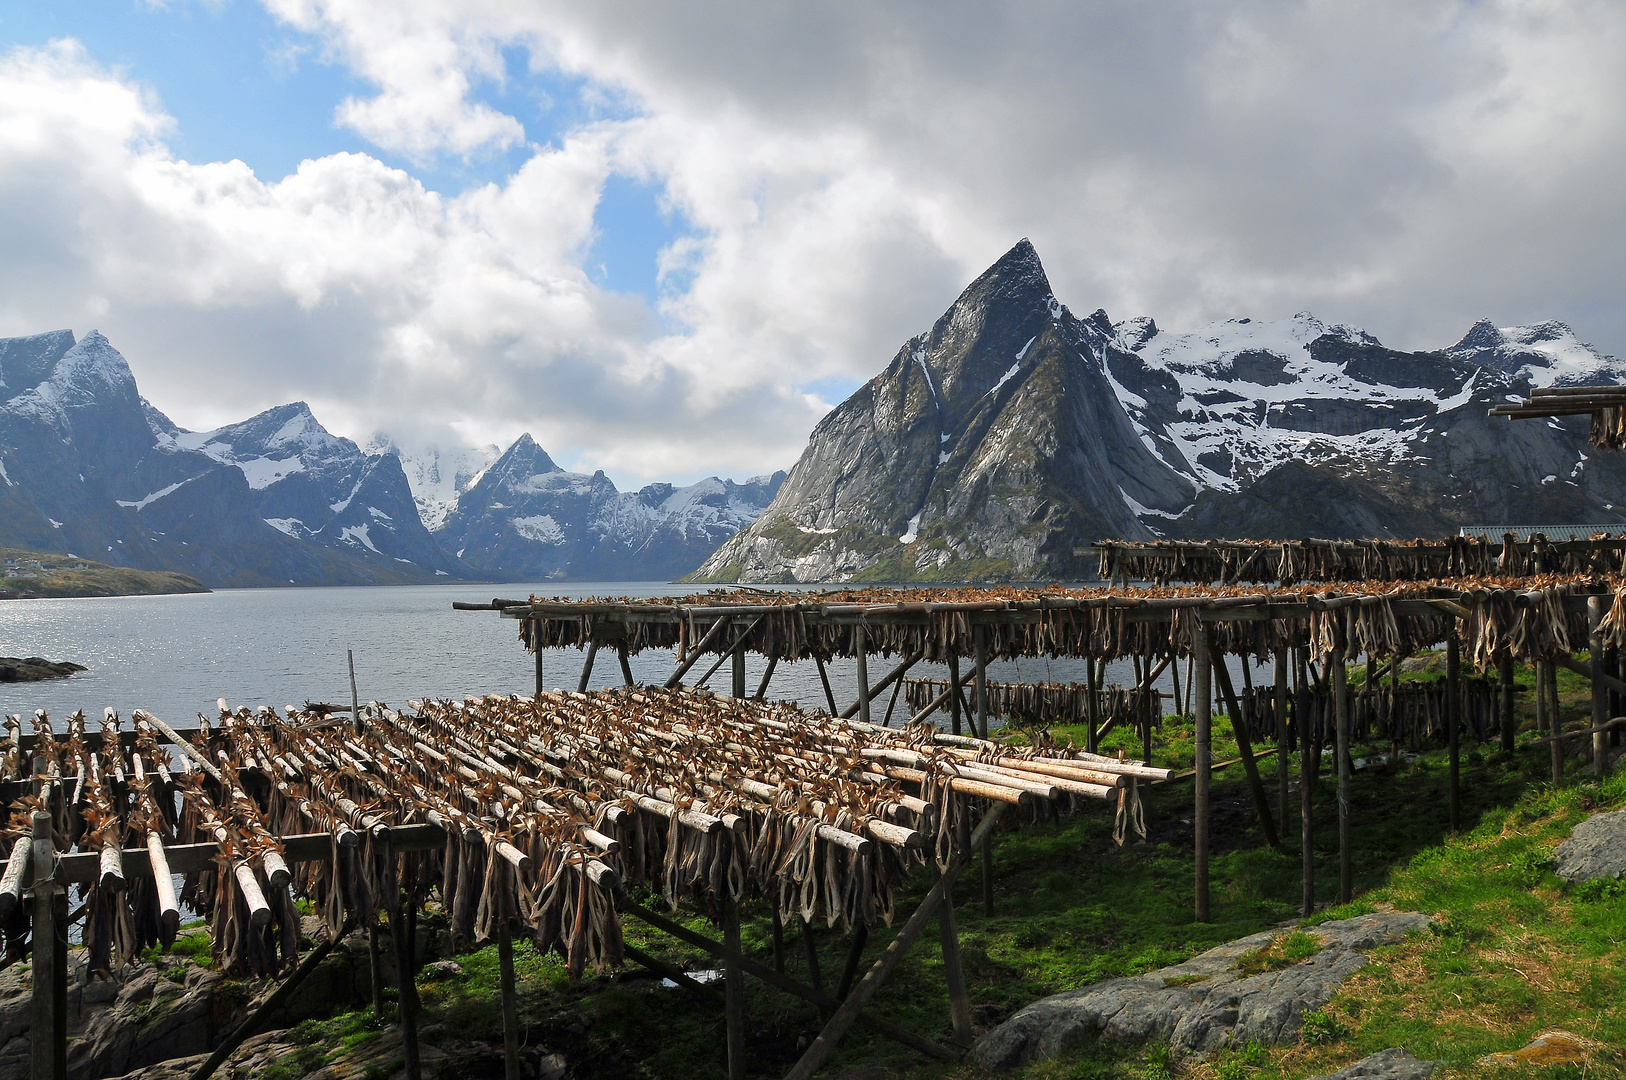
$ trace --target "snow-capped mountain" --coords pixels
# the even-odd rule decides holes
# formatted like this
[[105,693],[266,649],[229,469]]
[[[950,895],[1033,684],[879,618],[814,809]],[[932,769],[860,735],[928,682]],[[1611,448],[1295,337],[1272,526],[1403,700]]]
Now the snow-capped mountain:
[[713,477],[683,488],[658,482],[634,492],[620,492],[601,470],[590,475],[563,471],[527,433],[490,465],[461,496],[437,536],[468,566],[501,569],[525,579],[668,580],[693,569],[721,543],[757,517],[779,488],[784,472],[739,483]]
[[1532,386],[1616,384],[1626,380],[1626,361],[1600,353],[1588,343],[1582,342],[1571,328],[1562,322],[1548,321],[1522,326],[1497,328],[1491,320],[1482,319],[1455,345],[1444,351],[1452,357],[1495,368],[1507,374],[1529,380]]
[[116,565],[182,571],[214,586],[400,582],[463,574],[419,525],[404,477],[393,458],[369,459],[320,427],[303,404],[285,406],[216,432],[186,433],[140,397],[127,361],[95,330],[77,343],[69,330],[0,342],[0,544],[77,553]]
[[257,512],[265,522],[292,538],[384,556],[439,576],[463,576],[460,566],[433,541],[421,522],[411,490],[398,458],[388,453],[364,453],[354,441],[328,433],[303,401],[272,408],[240,423],[201,433],[179,430],[153,409],[148,417],[161,446],[199,452],[220,463],[240,469],[248,483]]
[[0,545],[79,554],[116,565],[184,571],[213,586],[390,583],[470,578],[668,579],[690,570],[761,511],[785,474],[738,483],[712,478],[680,489],[664,483],[623,494],[605,476],[564,473],[526,435],[500,456],[496,447],[446,449],[375,435],[366,448],[326,430],[304,402],[293,402],[210,432],[185,431],[140,396],[130,366],[105,337],[93,331],[77,343],[69,330],[0,341]]
[[458,446],[443,447],[436,444],[402,446],[386,433],[376,433],[362,448],[369,454],[388,453],[398,458],[411,490],[424,526],[432,532],[440,528],[456,508],[458,499],[503,452],[495,443],[477,447]]
[[1322,322],[1306,312],[1274,323],[1237,319],[1174,335],[1144,317],[1114,324],[1102,310],[1080,320],[1055,298],[1032,245],[1024,240],[977,279],[927,333],[905,343],[886,369],[823,420],[771,506],[695,572],[698,580],[1077,578],[1093,574],[1086,545],[1100,537],[1440,536],[1464,524],[1626,522],[1626,459],[1590,450],[1584,418],[1513,424],[1486,416],[1487,407],[1549,383],[1620,382],[1626,365],[1597,353],[1557,322],[1502,330],[1481,322],[1456,346],[1440,352],[1398,353],[1358,328]]

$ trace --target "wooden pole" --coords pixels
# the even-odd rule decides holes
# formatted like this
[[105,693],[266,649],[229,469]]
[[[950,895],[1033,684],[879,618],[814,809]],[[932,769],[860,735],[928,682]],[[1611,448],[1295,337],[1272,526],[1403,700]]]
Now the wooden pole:
[[1460,683],[1459,675],[1460,657],[1456,628],[1454,623],[1447,643],[1446,700],[1446,715],[1448,746],[1448,801],[1451,832],[1457,832],[1460,828]]
[[834,717],[839,715],[840,711],[836,703],[823,659],[815,653],[813,657],[827,701],[830,716]]
[[867,671],[867,638],[866,629],[861,623],[854,630],[857,675],[858,685],[857,714],[862,723],[870,723],[869,690]]
[[402,1033],[404,1063],[407,1080],[420,1080],[420,1068],[415,993],[400,898],[396,896],[390,916],[390,926],[396,966],[398,997],[398,1018]]
[[[1626,651],[1617,647],[1610,650],[1614,660],[1613,669],[1617,680],[1626,681]],[[1610,718],[1614,719],[1626,712],[1626,695],[1617,686],[1611,696]],[[1622,744],[1623,735],[1620,726],[1614,726],[1609,733],[1609,746],[1616,747]]]
[[521,1070],[519,1057],[519,1031],[511,928],[507,919],[499,919],[498,940],[499,974],[503,1031],[505,1080],[521,1080]]
[[988,736],[987,681],[986,675],[987,651],[986,626],[974,625],[973,632],[975,651],[975,696],[976,724],[978,737],[986,740]]
[[[963,972],[952,893],[946,893],[938,911],[941,949],[949,998],[955,1045],[969,1050],[973,1037],[969,1000]],[[932,864],[935,873],[935,860]]]
[[720,1001],[723,996],[714,987],[699,983],[679,968],[624,942],[622,946],[624,954],[627,958],[657,973],[699,997],[715,1002]]
[[241,1024],[214,1051],[191,1075],[190,1080],[206,1080],[241,1044],[259,1031],[265,1022],[279,1010],[312,972],[323,962],[338,942],[348,934],[354,925],[354,916],[347,918],[339,931],[322,942],[305,957],[293,973]]
[[1501,750],[1510,753],[1514,751],[1517,726],[1517,718],[1515,712],[1514,662],[1512,655],[1508,654],[1500,659],[1498,666],[1500,697],[1500,726]]
[[739,912],[736,901],[725,892],[723,899],[723,942],[725,950],[725,1003],[728,1080],[744,1080],[746,1070],[744,1036],[743,997],[743,975],[740,962],[741,953]]
[[539,645],[534,651],[534,694],[538,701],[545,691],[543,650]]
[[631,670],[628,647],[626,642],[622,640],[617,642],[616,648],[620,667],[626,687],[633,687],[637,685]]
[[1172,684],[1173,698],[1176,710],[1179,710],[1182,699],[1182,695],[1181,684],[1179,676],[1179,665],[1177,659],[1169,665]]
[[[814,1005],[826,1016],[840,1004],[822,992],[778,973],[743,954],[740,959],[741,969],[780,990]],[[961,1054],[885,1019],[861,1012],[859,1022],[881,1034],[932,1058],[957,1061]],[[719,943],[703,936],[655,912],[632,903],[625,903],[621,911],[640,919],[720,959],[726,958],[726,949]],[[654,967],[638,956],[629,948],[627,954],[638,962]],[[715,994],[711,987],[702,987],[704,991]],[[684,980],[674,979],[682,985]]]
[[769,657],[765,670],[757,691],[754,697],[758,700],[765,700],[765,695],[776,668],[779,658],[777,654]]
[[1351,782],[1351,722],[1346,661],[1341,653],[1335,653],[1330,659],[1329,676],[1333,691],[1336,729],[1337,791],[1339,843],[1339,903],[1349,903],[1352,897]]
[[1538,659],[1535,664],[1537,687],[1536,702],[1538,731],[1548,731],[1551,737],[1550,752],[1551,780],[1556,785],[1562,781],[1564,765],[1561,744],[1559,738],[1560,724],[1556,702],[1556,695],[1551,692],[1551,684],[1556,683],[1556,674],[1552,662]]
[[1278,807],[1282,834],[1286,832],[1288,826],[1290,787],[1287,736],[1288,674],[1287,652],[1286,648],[1278,647],[1273,655],[1273,682],[1276,723]]
[[583,693],[587,691],[599,644],[596,639],[589,642],[587,651],[578,684],[578,692]]
[[60,888],[54,879],[56,854],[51,831],[52,814],[36,810],[32,817],[32,864],[34,869],[32,927],[33,974],[30,1051],[32,1077],[41,1080],[66,1077],[66,1013],[65,1008],[66,970],[59,962],[58,940],[62,935],[57,925],[57,894]]
[[905,679],[899,678],[894,684],[883,719],[882,727],[889,727],[891,718],[900,695],[905,685]]
[[1252,747],[1246,724],[1223,656],[1214,656],[1213,661],[1213,672],[1226,703],[1231,726],[1238,744],[1239,755],[1243,764],[1247,781],[1268,846],[1275,848],[1281,844]]
[[677,687],[688,672],[698,661],[704,649],[731,621],[726,618],[717,618],[698,642],[693,645],[687,656],[681,659],[676,669],[663,685],[668,689]]
[[[1615,675],[1621,682],[1626,682],[1626,651],[1617,647],[1611,650],[1615,658]],[[1621,716],[1626,710],[1626,694],[1617,689],[1611,700],[1611,719]],[[1624,735],[1620,726],[1614,726],[1609,733],[1610,746],[1620,746]]]
[[378,923],[376,915],[369,921],[368,934],[369,971],[371,982],[374,1023],[382,1026],[384,1022],[382,965]]
[[1093,657],[1086,657],[1086,684],[1087,690],[1085,706],[1086,730],[1086,752],[1093,754],[1097,752],[1098,744],[1097,734],[1098,710],[1096,683],[1097,660]]
[[772,932],[774,967],[776,973],[783,974],[785,969],[785,961],[782,919],[777,902],[774,902],[772,913]]
[[[1155,674],[1145,680],[1146,685],[1141,695],[1143,760],[1149,763],[1152,755],[1153,701],[1161,708],[1161,699],[1155,697],[1155,691],[1152,685],[1156,678]],[[1153,669],[1152,657],[1148,655],[1145,670],[1149,672]]]
[[[948,658],[951,705],[951,717],[952,733],[956,735],[962,735],[962,721],[961,698],[958,688],[960,683],[959,668],[959,656],[955,653],[951,653]],[[1093,751],[1093,746],[1089,748]]]
[[1194,843],[1195,849],[1195,920],[1201,923],[1210,921],[1209,882],[1210,774],[1212,726],[1212,698],[1210,653],[1207,626],[1198,619],[1192,636],[1191,649],[1194,670],[1190,679],[1195,709]]
[[[933,915],[965,866],[961,859],[951,865],[858,985],[837,1010],[802,1057],[786,1076],[786,1080],[809,1080],[829,1056],[919,936],[927,920]],[[972,839],[976,847],[990,835],[1007,804],[995,802],[984,817]]]
[[[1601,729],[1608,719],[1606,689],[1604,679],[1607,669],[1600,626],[1606,610],[1604,598],[1600,596],[1588,596],[1587,601],[1591,679],[1591,727]],[[1592,737],[1592,772],[1601,776],[1606,770],[1607,747],[1606,734],[1601,730],[1594,730]]]
[[347,663],[352,704],[351,715],[353,731],[359,736],[364,732],[364,726],[359,707],[359,700],[353,662],[353,652],[347,648]]
[[743,649],[736,649],[732,654],[732,696],[737,699],[744,699],[747,695],[746,683],[747,679],[745,653]]
[[838,1001],[844,1000],[848,994],[869,935],[868,925],[860,922],[853,931],[853,936],[837,990],[836,997]]
[[804,918],[799,920],[808,968],[808,983],[817,992],[822,995],[823,990],[817,947],[810,921]]
[[733,661],[737,664],[743,664],[743,656],[749,643],[749,635],[762,620],[760,616],[736,636],[734,643],[726,652],[722,653],[714,663],[696,683],[696,687],[704,686],[725,662]]
[[[903,678],[907,671],[924,656],[924,647],[904,657],[882,680],[862,691],[860,701],[865,702],[873,700],[875,696],[890,686],[901,686]],[[850,718],[859,712],[860,702],[856,702],[841,714],[843,718]],[[867,684],[867,666],[861,665],[864,674],[861,680]]]
[[994,878],[992,843],[991,833],[987,833],[983,837],[979,851],[981,858],[981,888],[985,917],[992,918],[994,913],[993,884]]
[[1319,736],[1312,736],[1311,727],[1314,722],[1310,715],[1307,648],[1296,648],[1297,660],[1295,667],[1295,718],[1300,754],[1300,766],[1302,914],[1307,917],[1315,910],[1314,878],[1314,840],[1313,797],[1319,750]]

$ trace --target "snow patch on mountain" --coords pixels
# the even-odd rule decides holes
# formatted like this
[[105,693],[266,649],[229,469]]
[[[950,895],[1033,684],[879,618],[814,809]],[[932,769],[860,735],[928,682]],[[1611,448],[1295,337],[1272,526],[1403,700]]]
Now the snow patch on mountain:
[[1563,322],[1551,320],[1526,325],[1498,328],[1490,319],[1482,319],[1456,344],[1444,351],[1452,357],[1495,368],[1515,377],[1527,379],[1535,386],[1613,384],[1626,380],[1626,361],[1600,352],[1588,343],[1581,341],[1573,329]]
[[555,546],[565,543],[564,532],[551,515],[538,515],[513,519],[511,525],[516,533],[528,540]]
[[363,444],[366,453],[391,453],[399,459],[423,523],[432,532],[438,531],[456,507],[458,498],[478,481],[485,471],[502,453],[495,444],[475,447],[463,446],[443,446],[436,443],[416,444],[377,432]]
[[[1329,341],[1362,347],[1380,344],[1359,328],[1322,322],[1307,311],[1285,320],[1228,319],[1188,333],[1145,333],[1142,326],[1118,324],[1117,340],[1131,345],[1149,372],[1177,385],[1179,395],[1171,414],[1157,424],[1145,396],[1129,392],[1114,378],[1119,400],[1155,454],[1159,451],[1145,433],[1159,425],[1189,464],[1184,471],[1205,488],[1235,492],[1254,479],[1290,461],[1320,462],[1359,459],[1391,465],[1406,459],[1412,435],[1425,418],[1463,406],[1473,399],[1474,378],[1446,398],[1433,388],[1396,385],[1337,360],[1317,357]],[[1323,414],[1330,407],[1349,411],[1348,431],[1301,430],[1298,418]],[[1406,418],[1394,415],[1399,405]]]
[[161,489],[148,494],[139,500],[131,501],[117,500],[117,505],[139,511],[156,501],[165,497],[191,481],[187,479],[167,486]]

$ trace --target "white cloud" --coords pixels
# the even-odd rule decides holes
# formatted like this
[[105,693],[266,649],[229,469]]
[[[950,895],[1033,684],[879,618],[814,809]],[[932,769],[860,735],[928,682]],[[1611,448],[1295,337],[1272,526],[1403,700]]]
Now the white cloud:
[[[172,125],[150,93],[66,43],[0,62],[0,331],[98,325],[131,356],[145,390],[184,422],[217,423],[298,396],[351,435],[420,424],[485,443],[529,430],[559,459],[634,480],[718,470],[741,475],[792,462],[824,404],[805,390],[823,379],[867,379],[1017,237],[1032,236],[1065,303],[1181,327],[1230,316],[1274,317],[1305,309],[1364,326],[1398,348],[1447,345],[1481,314],[1505,324],[1560,316],[1605,350],[1626,353],[1624,205],[1614,183],[1626,164],[1626,9],[1605,2],[1172,4],[1121,8],[1086,5],[640,6],[637,19],[606,5],[398,0],[265,0],[279,19],[313,37],[375,92],[336,104],[335,120],[410,161],[477,156],[524,146],[525,128],[487,93],[524,75],[504,68],[514,49],[620,107],[538,148],[503,183],[443,196],[365,154],[325,156],[282,178],[256,177],[242,163],[185,164],[163,145]],[[659,312],[595,287],[583,268],[603,180],[616,171],[654,182],[691,230],[665,251]]]

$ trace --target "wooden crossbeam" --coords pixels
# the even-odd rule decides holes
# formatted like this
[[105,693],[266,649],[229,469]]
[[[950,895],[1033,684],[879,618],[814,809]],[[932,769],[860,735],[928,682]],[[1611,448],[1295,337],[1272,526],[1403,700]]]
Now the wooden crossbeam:
[[[742,971],[825,1011],[836,1010],[841,1004],[822,991],[805,985],[742,954],[738,963]],[[658,913],[628,901],[617,909],[623,914],[631,915],[663,931],[720,959],[727,959],[728,951],[723,945]],[[863,1012],[858,1018],[859,1022],[883,1035],[924,1054],[941,1060],[958,1061],[960,1056],[958,1052],[882,1018]]]
[[[392,826],[389,835],[392,850],[398,852],[432,850],[445,846],[447,833],[438,826],[426,823]],[[171,873],[184,874],[211,868],[220,850],[218,842],[169,846],[164,849]],[[326,860],[331,857],[332,837],[326,832],[281,837],[285,859],[289,864]],[[101,852],[93,851],[67,854],[59,856],[56,879],[62,884],[92,884],[99,876]],[[126,877],[152,873],[149,851],[144,847],[123,849],[122,857]],[[7,863],[0,860],[0,876],[4,875]]]

